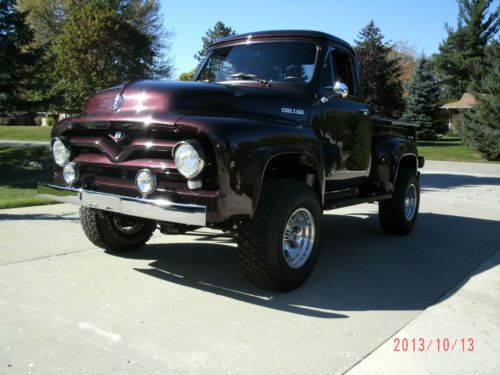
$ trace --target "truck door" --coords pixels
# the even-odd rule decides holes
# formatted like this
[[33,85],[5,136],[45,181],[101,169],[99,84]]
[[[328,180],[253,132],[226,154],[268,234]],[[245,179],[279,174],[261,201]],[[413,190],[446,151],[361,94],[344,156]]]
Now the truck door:
[[367,105],[361,100],[357,72],[352,55],[337,49],[332,48],[328,53],[323,66],[320,78],[319,96],[321,100],[321,126],[323,133],[325,145],[334,154],[336,159],[329,170],[325,171],[326,175],[326,190],[330,191],[356,187],[369,176],[371,159],[371,123]]

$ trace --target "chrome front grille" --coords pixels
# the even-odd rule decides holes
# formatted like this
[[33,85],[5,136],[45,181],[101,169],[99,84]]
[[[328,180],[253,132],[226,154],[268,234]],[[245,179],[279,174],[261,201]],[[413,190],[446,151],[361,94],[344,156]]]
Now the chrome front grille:
[[[157,193],[188,193],[187,180],[176,169],[172,153],[174,146],[181,140],[192,138],[198,138],[199,134],[188,134],[179,132],[175,127],[163,125],[154,125],[147,127],[136,125],[112,123],[102,124],[98,127],[86,126],[82,124],[70,127],[64,136],[68,139],[72,149],[72,161],[80,166],[81,176],[80,181],[83,187],[99,191],[114,191],[122,188],[122,194],[129,195],[137,194],[135,186],[135,174],[142,169],[149,169],[157,176],[158,182]],[[215,165],[210,162],[202,177],[204,188],[211,190],[217,189]],[[208,142],[206,142],[207,152],[210,156],[210,160],[214,160]]]

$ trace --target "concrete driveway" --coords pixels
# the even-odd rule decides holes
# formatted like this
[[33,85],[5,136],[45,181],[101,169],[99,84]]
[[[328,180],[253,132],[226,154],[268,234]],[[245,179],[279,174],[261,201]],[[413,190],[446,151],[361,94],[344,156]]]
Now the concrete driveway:
[[[82,234],[75,207],[66,205],[0,210],[0,373],[5,374],[105,374],[113,371],[122,374],[287,374],[380,373],[400,372],[402,362],[411,366],[403,372],[455,373],[459,370],[472,370],[481,373],[500,373],[500,306],[498,300],[500,293],[499,251],[500,247],[500,165],[488,167],[455,163],[431,163],[422,178],[423,192],[419,219],[411,235],[401,238],[384,235],[378,227],[377,205],[369,204],[328,212],[322,220],[322,248],[316,269],[307,283],[297,290],[286,294],[269,293],[253,287],[240,275],[235,247],[231,239],[216,232],[202,230],[181,236],[165,236],[157,233],[145,248],[120,256],[112,255],[94,247]],[[406,330],[412,335],[429,340],[438,334],[449,339],[474,338],[477,344],[474,352],[438,352],[432,348],[424,353],[395,352],[393,339]]]

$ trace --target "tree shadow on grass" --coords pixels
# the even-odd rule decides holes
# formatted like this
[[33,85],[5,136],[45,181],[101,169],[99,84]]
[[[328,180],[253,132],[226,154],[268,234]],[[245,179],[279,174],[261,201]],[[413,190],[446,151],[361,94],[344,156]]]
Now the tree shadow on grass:
[[50,181],[52,176],[52,169],[44,169],[28,168],[21,165],[25,161],[29,161],[46,162],[50,157],[50,151],[45,148],[0,147],[0,186],[23,189],[35,189],[38,181]]
[[460,137],[448,137],[444,138],[439,138],[435,140],[424,140],[418,141],[418,146],[421,147],[443,147],[456,146],[460,146],[462,145]]
[[322,220],[322,242],[321,251],[316,268],[308,281],[297,290],[287,293],[275,293],[256,288],[244,279],[238,267],[237,248],[227,243],[227,238],[213,242],[204,242],[149,245],[138,251],[120,255],[129,258],[151,260],[150,268],[136,269],[138,272],[189,288],[194,288],[258,306],[319,318],[347,318],[350,311],[393,310],[421,310],[433,304],[491,255],[500,247],[500,233],[497,228],[499,222],[446,215],[420,214],[415,230],[407,237],[387,236],[379,230],[377,216],[372,213],[352,216],[338,215],[325,215]]

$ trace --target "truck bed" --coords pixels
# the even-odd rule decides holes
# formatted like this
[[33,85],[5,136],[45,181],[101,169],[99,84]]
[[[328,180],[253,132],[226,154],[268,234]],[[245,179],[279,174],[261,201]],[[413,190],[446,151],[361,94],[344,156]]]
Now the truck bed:
[[416,132],[419,127],[418,124],[404,122],[387,118],[376,116],[372,116],[373,132],[373,138],[385,137],[383,138],[392,137],[400,137],[416,141]]

